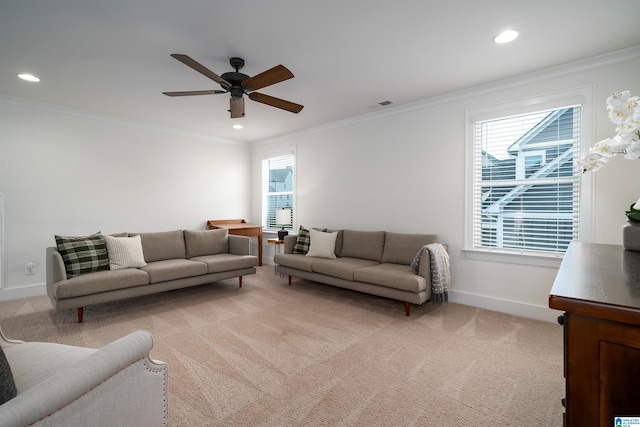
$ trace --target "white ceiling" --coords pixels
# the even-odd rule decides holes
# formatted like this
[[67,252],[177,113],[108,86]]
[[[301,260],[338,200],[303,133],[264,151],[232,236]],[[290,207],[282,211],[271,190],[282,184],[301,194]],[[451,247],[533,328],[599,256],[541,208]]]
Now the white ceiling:
[[[640,45],[640,0],[317,0],[0,0],[0,93],[7,99],[27,99],[99,115],[112,116],[232,141],[252,142],[378,111],[380,101],[395,101],[388,109],[440,95],[622,49]],[[172,98],[161,95],[163,91],[219,89],[217,84],[169,56],[172,52],[187,54],[219,75],[231,69],[228,59],[238,55],[247,61],[242,72],[251,76],[282,63],[294,73],[296,78],[259,90],[263,93],[302,104],[306,107],[297,115],[246,99],[246,118],[230,120],[228,94],[220,95]],[[495,45],[491,38],[505,28],[518,28],[522,35],[509,45]],[[42,78],[37,84],[20,81],[16,75],[27,71]],[[238,121],[245,127],[238,131],[230,127]]]

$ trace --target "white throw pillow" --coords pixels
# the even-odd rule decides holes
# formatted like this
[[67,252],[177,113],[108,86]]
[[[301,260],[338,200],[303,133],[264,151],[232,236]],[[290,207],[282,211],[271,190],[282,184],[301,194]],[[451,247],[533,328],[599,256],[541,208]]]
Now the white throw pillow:
[[336,258],[335,251],[335,245],[338,232],[324,232],[312,229],[310,231],[310,245],[309,250],[306,255],[307,256],[323,258]]
[[131,237],[116,237],[105,235],[104,238],[106,244],[109,260],[110,269],[115,270],[127,268],[138,268],[147,265],[144,258],[140,235],[138,235]]

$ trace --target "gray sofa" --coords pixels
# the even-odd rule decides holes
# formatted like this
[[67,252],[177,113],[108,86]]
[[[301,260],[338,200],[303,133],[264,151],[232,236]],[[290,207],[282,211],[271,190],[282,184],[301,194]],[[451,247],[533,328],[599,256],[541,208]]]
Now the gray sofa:
[[[284,241],[284,252],[274,256],[276,272],[288,275],[289,285],[293,276],[405,302],[405,313],[409,317],[411,304],[421,304],[431,299],[432,268],[429,250],[423,250],[419,259],[419,267],[417,272],[411,267],[411,263],[424,246],[438,242],[438,236],[434,234],[407,234],[379,231],[323,230],[337,233],[333,255],[313,256],[312,246],[307,253],[294,253],[298,239],[298,235],[286,235]],[[311,247],[315,231],[311,230]]]
[[35,426],[42,427],[128,426],[155,427],[166,425],[168,414],[168,369],[166,363],[152,360],[148,356],[153,344],[152,335],[145,331],[136,331],[97,350],[54,343],[16,341],[7,339],[0,330],[0,343],[11,373],[13,398],[0,405],[0,426],[9,427]]
[[250,239],[244,236],[228,235],[226,228],[218,230],[182,230],[148,233],[113,235],[118,237],[127,236],[131,237],[139,236],[144,257],[143,266],[136,268],[123,268],[106,270],[92,272],[68,278],[68,270],[58,247],[49,247],[46,254],[47,276],[46,286],[48,295],[54,307],[58,311],[77,308],[79,324],[83,319],[83,306],[103,303],[214,282],[239,276],[239,286],[242,287],[242,276],[255,274],[258,258],[250,254]]

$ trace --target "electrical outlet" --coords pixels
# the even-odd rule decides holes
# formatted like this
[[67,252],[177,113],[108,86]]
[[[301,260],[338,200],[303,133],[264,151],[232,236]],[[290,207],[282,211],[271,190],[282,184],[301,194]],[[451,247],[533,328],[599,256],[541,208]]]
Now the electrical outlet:
[[25,263],[25,275],[31,275],[35,274],[36,266],[35,262],[31,261]]

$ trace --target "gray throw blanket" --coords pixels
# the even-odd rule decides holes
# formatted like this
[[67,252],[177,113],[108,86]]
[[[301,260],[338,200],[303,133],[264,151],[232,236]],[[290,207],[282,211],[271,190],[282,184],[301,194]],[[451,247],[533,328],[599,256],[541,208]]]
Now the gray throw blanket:
[[439,243],[434,243],[423,246],[418,252],[411,263],[411,267],[417,272],[419,272],[420,260],[425,250],[429,251],[431,266],[431,298],[434,304],[439,304],[448,301],[448,291],[451,279],[450,272],[449,256],[443,245]]

